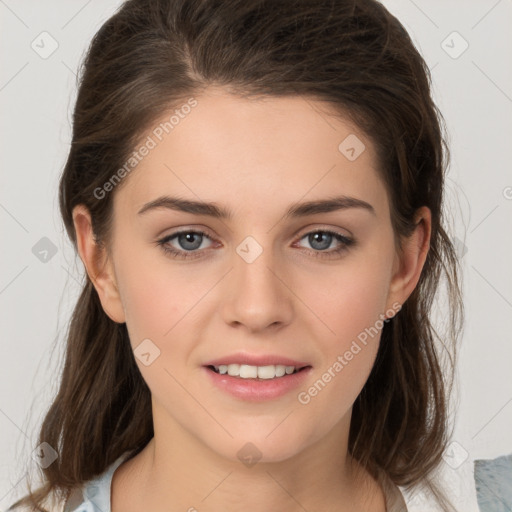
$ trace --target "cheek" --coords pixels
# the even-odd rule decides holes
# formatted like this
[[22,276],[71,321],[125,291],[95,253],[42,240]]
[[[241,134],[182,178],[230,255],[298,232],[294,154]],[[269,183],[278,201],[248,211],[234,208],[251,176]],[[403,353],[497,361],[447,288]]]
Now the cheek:
[[171,336],[173,327],[187,313],[187,305],[196,294],[191,283],[186,280],[183,273],[173,269],[171,265],[163,266],[152,261],[146,261],[141,255],[133,254],[133,256],[126,256],[116,262],[116,272],[119,281],[118,285],[126,317],[126,323],[132,345],[134,349],[143,339],[150,338],[162,349],[163,342]]
[[[190,332],[185,331],[193,306],[204,292],[188,280],[185,273],[171,268],[169,264],[164,268],[153,263],[147,265],[139,258],[134,268],[125,261],[119,273],[122,278],[122,289],[120,289],[126,314],[126,323],[131,345],[134,350],[135,361],[143,378],[150,389],[153,396],[162,401],[172,408],[182,407],[182,391],[172,376],[182,381],[182,373],[186,365],[187,355],[193,346]],[[144,362],[144,356],[149,354]]]
[[382,257],[362,256],[348,260],[334,273],[331,268],[328,272],[316,274],[313,287],[310,283],[302,282],[301,288],[307,303],[313,305],[314,315],[310,315],[309,330],[314,332],[321,361],[308,387],[303,389],[304,394],[299,398],[299,402],[324,412],[327,422],[333,424],[351,407],[365,383],[371,371],[378,350],[382,329],[389,283],[388,258],[381,252]]
[[359,281],[350,285],[345,282],[345,286],[336,293],[331,293],[329,300],[324,300],[319,316],[323,319],[329,330],[323,325],[319,326],[317,333],[317,349],[321,359],[310,381],[300,390],[297,396],[298,402],[308,410],[309,417],[318,415],[323,418],[324,428],[329,429],[339,422],[348,412],[367,381],[375,360],[384,323],[380,316],[384,303],[379,289],[369,283],[365,286],[358,286],[363,282]]
[[126,314],[126,323],[133,346],[145,338],[160,339],[172,326],[173,320],[177,313],[177,300],[175,291],[171,288],[164,287],[165,283],[162,279],[157,279],[149,272],[143,272],[137,273],[133,272],[123,281],[122,298]]
[[361,333],[375,325],[385,311],[389,285],[389,274],[387,262],[383,259],[369,258],[365,261],[361,258],[348,261],[335,272],[331,269],[327,272],[319,273],[315,275],[314,283],[303,283],[302,288],[303,292],[316,315],[311,318],[317,318],[321,335],[318,339],[327,341],[327,347],[342,349]]

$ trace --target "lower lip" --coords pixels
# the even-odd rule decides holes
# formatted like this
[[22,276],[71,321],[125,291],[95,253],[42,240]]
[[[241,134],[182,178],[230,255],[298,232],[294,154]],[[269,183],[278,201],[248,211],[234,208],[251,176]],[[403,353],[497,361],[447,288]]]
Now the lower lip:
[[203,367],[204,371],[208,374],[213,384],[222,390],[237,398],[248,401],[262,401],[274,399],[282,396],[290,392],[302,384],[312,369],[313,368],[309,366],[293,374],[286,375],[282,377],[270,379],[245,379],[238,377],[229,376],[228,374],[219,374],[207,367]]

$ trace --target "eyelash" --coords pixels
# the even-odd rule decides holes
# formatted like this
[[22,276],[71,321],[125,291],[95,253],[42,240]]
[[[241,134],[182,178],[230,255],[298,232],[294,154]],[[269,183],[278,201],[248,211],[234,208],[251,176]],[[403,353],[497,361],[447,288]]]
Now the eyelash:
[[[157,245],[161,247],[165,254],[177,259],[188,259],[201,257],[198,250],[192,251],[183,251],[177,250],[167,245],[169,241],[177,237],[181,234],[195,234],[204,236],[211,239],[209,235],[203,231],[199,230],[183,230],[167,236],[157,241]],[[333,231],[319,229],[307,233],[300,238],[300,240],[310,235],[317,233],[322,233],[331,235],[341,244],[339,248],[331,251],[315,251],[307,250],[307,252],[313,253],[314,257],[327,258],[338,255],[346,251],[355,244],[355,240]]]

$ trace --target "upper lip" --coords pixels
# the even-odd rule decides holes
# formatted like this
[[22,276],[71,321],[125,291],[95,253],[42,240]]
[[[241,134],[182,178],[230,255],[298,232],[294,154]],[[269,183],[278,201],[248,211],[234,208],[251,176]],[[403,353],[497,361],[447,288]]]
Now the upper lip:
[[214,360],[209,361],[203,366],[217,366],[233,364],[242,364],[254,366],[282,365],[287,366],[293,366],[298,369],[310,365],[306,362],[294,360],[280,355],[264,354],[266,355],[255,355],[240,353],[234,353],[236,354],[227,355]]

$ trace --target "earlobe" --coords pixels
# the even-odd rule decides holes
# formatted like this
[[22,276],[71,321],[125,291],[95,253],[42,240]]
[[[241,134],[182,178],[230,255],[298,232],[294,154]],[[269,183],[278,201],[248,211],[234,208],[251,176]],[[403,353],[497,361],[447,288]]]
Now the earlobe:
[[94,286],[97,292],[104,310],[107,315],[116,323],[125,323],[125,315],[116,281],[112,263],[108,257],[104,248],[100,247],[95,240],[92,226],[90,213],[85,205],[77,205],[73,210],[73,219],[77,241],[77,247],[79,255]]
[[411,236],[403,241],[403,249],[400,255],[395,255],[395,271],[390,284],[388,299],[389,306],[395,302],[403,304],[415,289],[419,280],[430,247],[431,227],[431,213],[428,207],[423,206],[416,211],[415,222],[416,226],[414,231]]

